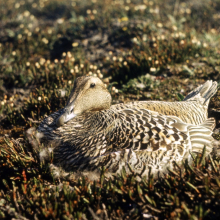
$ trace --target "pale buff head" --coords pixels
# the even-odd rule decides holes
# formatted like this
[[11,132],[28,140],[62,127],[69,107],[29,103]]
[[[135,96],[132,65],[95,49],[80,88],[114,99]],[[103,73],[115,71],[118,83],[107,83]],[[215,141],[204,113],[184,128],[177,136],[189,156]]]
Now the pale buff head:
[[64,107],[63,112],[57,120],[57,126],[61,126],[68,121],[76,116],[81,114],[87,111],[98,111],[102,110],[107,109],[110,107],[111,103],[111,96],[107,89],[106,89],[104,84],[99,78],[91,76],[81,76],[83,77],[79,77],[75,80],[73,89],[67,102],[67,105]]

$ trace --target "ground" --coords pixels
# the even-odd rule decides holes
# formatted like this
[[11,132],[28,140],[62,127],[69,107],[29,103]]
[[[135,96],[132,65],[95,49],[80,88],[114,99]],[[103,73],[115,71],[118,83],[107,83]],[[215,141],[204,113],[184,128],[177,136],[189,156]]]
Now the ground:
[[[32,149],[25,132],[31,127],[37,127],[42,119],[65,105],[75,78],[85,74],[98,76],[105,82],[113,97],[113,103],[135,100],[156,100],[177,101],[197,86],[208,80],[220,81],[220,39],[219,35],[220,9],[220,0],[185,1],[173,0],[164,1],[160,0],[151,1],[111,0],[105,1],[97,0],[87,1],[71,0],[9,0],[0,2],[0,177],[0,218],[13,217],[19,219],[60,219],[157,219],[218,219],[220,215],[219,208],[220,188],[218,148],[211,156],[197,155],[192,166],[185,162],[182,168],[176,166],[176,170],[170,170],[168,174],[162,178],[153,177],[137,182],[133,175],[122,174],[107,181],[103,170],[98,183],[83,178],[76,181],[54,180],[49,171],[49,164],[44,164],[39,161],[38,154]],[[209,116],[215,117],[217,125],[213,135],[218,142],[220,138],[220,89],[210,101]]]

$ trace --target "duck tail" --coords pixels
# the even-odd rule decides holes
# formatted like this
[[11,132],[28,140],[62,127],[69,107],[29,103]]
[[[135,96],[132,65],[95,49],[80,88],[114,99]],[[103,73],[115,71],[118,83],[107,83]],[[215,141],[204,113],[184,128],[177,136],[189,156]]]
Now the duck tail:
[[191,101],[195,100],[196,101],[200,101],[203,105],[207,105],[208,106],[210,98],[217,92],[217,87],[218,85],[216,81],[209,80],[204,83],[204,84],[199,86],[188,94],[184,99],[183,101]]
[[192,126],[189,127],[189,134],[192,147],[192,152],[197,153],[202,153],[204,146],[206,146],[206,155],[207,155],[212,152],[213,144],[214,140],[212,136],[212,132],[215,126],[215,119],[213,118],[208,118],[204,123],[197,126],[192,125]]
[[216,121],[215,118],[209,118],[203,123],[199,125],[202,126],[208,129],[212,132],[214,129],[216,125]]

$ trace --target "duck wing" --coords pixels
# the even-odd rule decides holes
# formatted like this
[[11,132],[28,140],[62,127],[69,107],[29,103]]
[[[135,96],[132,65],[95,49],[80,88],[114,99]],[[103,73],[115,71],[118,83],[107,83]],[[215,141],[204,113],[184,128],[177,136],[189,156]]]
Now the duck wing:
[[142,109],[146,109],[157,112],[163,115],[177,116],[179,118],[184,122],[197,125],[201,124],[207,120],[208,116],[208,105],[211,97],[213,97],[217,91],[218,83],[210,80],[204,83],[204,84],[199,86],[192,91],[185,97],[183,101],[179,102],[154,101],[137,101],[129,103],[113,105],[111,108],[119,109],[134,108]]
[[97,157],[90,158],[85,164],[83,163],[79,165],[79,168],[88,169],[95,170],[97,167],[104,166],[112,173],[120,173],[123,167],[131,167],[135,172],[145,176],[147,175],[150,167],[152,168],[153,172],[158,171],[163,171],[168,167],[172,167],[173,161],[179,163],[184,159],[190,158],[190,152],[201,153],[204,146],[206,146],[206,152],[210,153],[212,149],[212,143],[213,139],[211,135],[216,121],[212,118],[209,119],[201,125],[194,125],[185,123],[175,116],[168,116],[162,115],[156,112],[143,109],[134,109],[131,108],[118,111],[118,116],[105,130],[105,140],[107,141],[105,153]]

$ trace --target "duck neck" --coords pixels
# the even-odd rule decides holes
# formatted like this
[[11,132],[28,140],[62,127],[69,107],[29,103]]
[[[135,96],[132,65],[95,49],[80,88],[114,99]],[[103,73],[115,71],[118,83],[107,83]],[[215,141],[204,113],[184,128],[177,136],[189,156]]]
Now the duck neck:
[[84,119],[82,125],[83,123],[84,130],[91,131],[88,133],[96,133],[100,131],[103,131],[107,126],[108,128],[109,124],[113,122],[115,118],[113,111],[109,110],[96,111],[92,111],[84,113],[81,117],[85,118]]

